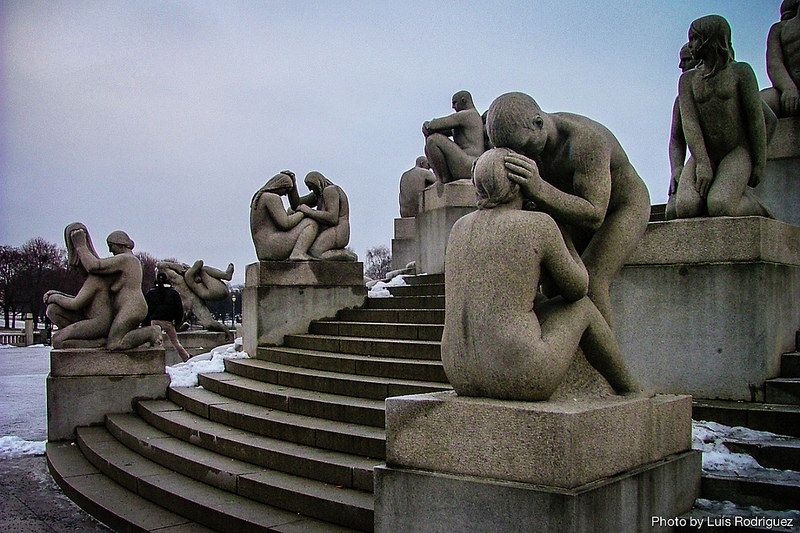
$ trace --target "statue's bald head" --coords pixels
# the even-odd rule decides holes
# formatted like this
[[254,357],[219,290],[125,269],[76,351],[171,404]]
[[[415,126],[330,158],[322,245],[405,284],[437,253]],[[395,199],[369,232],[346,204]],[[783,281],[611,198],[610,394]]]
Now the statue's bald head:
[[494,100],[488,111],[486,125],[488,136],[493,145],[497,147],[507,147],[520,152],[527,142],[527,137],[531,134],[538,134],[543,124],[543,112],[534,99],[528,95],[520,92],[505,93]]
[[427,157],[423,156],[421,156],[416,159],[416,167],[427,169],[430,169],[430,166],[428,162]]
[[459,111],[467,109],[474,108],[474,105],[471,94],[467,91],[463,90],[454,94],[452,98],[452,105],[454,110]]
[[798,9],[800,5],[800,0],[785,0],[781,3],[780,10],[781,20],[787,20],[792,18],[797,15]]

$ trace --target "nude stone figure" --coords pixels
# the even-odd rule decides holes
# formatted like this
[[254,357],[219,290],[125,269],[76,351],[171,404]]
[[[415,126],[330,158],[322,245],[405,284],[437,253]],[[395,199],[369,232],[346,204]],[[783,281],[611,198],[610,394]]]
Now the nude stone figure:
[[761,90],[762,96],[774,113],[779,117],[793,116],[800,114],[800,32],[800,0],[783,0],[780,9],[781,20],[772,26],[768,34],[766,59],[768,75],[774,87]]
[[166,261],[161,261],[156,264],[157,272],[163,272],[167,277],[171,286],[179,293],[185,314],[193,313],[203,327],[210,331],[228,332],[228,328],[216,320],[207,306],[207,302],[227,299],[229,292],[229,286],[223,281],[231,281],[234,270],[234,265],[230,263],[225,271],[204,265],[203,260],[198,260],[191,266],[181,263]]
[[81,269],[87,273],[87,279],[76,297],[51,290],[43,296],[47,315],[60,329],[53,335],[53,347],[58,348],[84,348],[104,346],[110,350],[129,350],[145,344],[158,345],[161,341],[161,329],[157,326],[138,327],[147,313],[147,306],[141,289],[142,273],[141,263],[132,253],[134,243],[124,231],[114,231],[107,238],[108,247],[113,256],[108,258],[99,258],[94,248],[87,230],[83,224],[75,223],[64,229],[70,267]]
[[306,260],[314,259],[308,253],[319,231],[319,224],[313,219],[300,212],[288,214],[281,197],[289,195],[295,188],[295,176],[293,172],[285,170],[271,178],[266,184],[255,193],[250,205],[250,218],[251,234],[259,261]]
[[459,91],[452,97],[452,106],[455,112],[447,117],[437,118],[427,121],[423,124],[422,131],[425,138],[425,153],[431,168],[436,176],[442,183],[471,178],[471,167],[476,158],[484,152],[484,131],[483,122],[473,103],[471,94],[466,91]]
[[[505,162],[512,152],[505,149],[491,149],[478,159],[473,172],[479,209],[459,219],[453,227],[448,241],[445,264],[448,287],[442,343],[442,361],[447,377],[458,395],[525,401],[547,401],[562,382],[580,346],[588,359],[618,394],[633,394],[641,389],[627,369],[612,331],[594,303],[586,296],[590,277],[577,254],[569,251],[555,221],[546,213],[521,210],[524,199],[519,186],[508,178]],[[555,288],[554,297],[548,300],[536,299],[540,280],[546,273]]]
[[313,171],[307,174],[304,181],[311,193],[300,198],[294,178],[292,188],[288,195],[291,207],[319,225],[319,231],[307,253],[312,259],[343,261],[357,261],[357,255],[344,248],[349,244],[350,234],[349,209],[348,199],[342,188],[332,182],[319,172]]
[[621,145],[608,129],[591,119],[570,113],[544,113],[532,97],[522,93],[508,93],[497,98],[490,107],[487,122],[489,136],[495,146],[509,148],[519,153],[505,157],[510,179],[520,185],[523,196],[535,205],[536,209],[552,216],[564,231],[564,237],[575,245],[589,273],[589,296],[608,322],[612,324],[612,308],[609,290],[612,282],[645,232],[650,212],[650,201],[646,186],[629,161]]
[[730,27],[722,16],[709,15],[693,21],[689,31],[689,43],[692,55],[701,62],[697,67],[682,74],[679,83],[679,102],[684,134],[692,157],[685,165],[679,180],[676,196],[676,212],[678,217],[770,215],[752,191],[764,175],[766,160],[767,127],[755,76],[749,64],[734,61]]
[[419,207],[419,194],[428,186],[436,182],[436,178],[431,170],[426,157],[421,156],[417,158],[415,166],[402,174],[400,181],[400,192],[399,196],[400,212],[401,217],[416,217]]

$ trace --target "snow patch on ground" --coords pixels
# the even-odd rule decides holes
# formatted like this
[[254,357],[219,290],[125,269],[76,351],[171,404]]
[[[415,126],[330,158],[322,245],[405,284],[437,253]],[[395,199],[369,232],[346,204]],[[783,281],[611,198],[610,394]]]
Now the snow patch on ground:
[[[702,466],[704,471],[719,471],[742,472],[749,470],[762,468],[752,456],[746,454],[731,452],[724,443],[724,439],[730,439],[734,435],[743,440],[750,436],[763,439],[763,432],[756,432],[747,428],[739,427],[732,428],[718,423],[705,421],[692,421],[692,449],[703,451]],[[762,435],[750,435],[756,433]]]
[[184,362],[178,363],[172,366],[167,366],[166,370],[170,377],[172,387],[194,387],[198,385],[198,374],[205,373],[224,372],[224,359],[237,359],[249,357],[247,353],[242,351],[237,351],[237,347],[241,350],[242,337],[236,339],[233,344],[228,344],[217,347],[206,353],[197,355]]
[[765,510],[755,506],[740,506],[729,501],[715,501],[702,498],[695,499],[695,508],[711,513],[722,516],[754,516],[779,519],[793,519],[795,523],[800,522],[800,511],[796,510],[776,511],[778,510]]
[[33,456],[44,455],[46,441],[28,441],[16,436],[2,436],[0,439],[0,459],[7,459],[16,458],[24,456]]
[[373,298],[381,298],[392,297],[392,295],[386,287],[408,286],[405,280],[406,275],[399,275],[387,282],[379,281],[371,287],[368,293],[368,297]]

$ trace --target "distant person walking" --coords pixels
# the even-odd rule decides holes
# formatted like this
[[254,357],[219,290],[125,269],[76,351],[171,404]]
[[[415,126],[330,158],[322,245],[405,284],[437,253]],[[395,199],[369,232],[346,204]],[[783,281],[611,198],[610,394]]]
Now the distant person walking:
[[184,362],[188,360],[191,356],[181,344],[177,336],[175,326],[179,325],[183,318],[183,308],[181,299],[177,291],[168,284],[167,275],[163,272],[157,272],[155,287],[148,292],[145,297],[149,311],[144,321],[145,325],[151,324],[160,326],[167,334],[172,344]]

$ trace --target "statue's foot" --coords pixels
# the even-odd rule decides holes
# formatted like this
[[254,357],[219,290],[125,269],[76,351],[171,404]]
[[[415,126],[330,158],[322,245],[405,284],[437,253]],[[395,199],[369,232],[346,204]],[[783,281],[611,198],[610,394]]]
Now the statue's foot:
[[290,261],[315,261],[319,260],[319,259],[308,254],[302,253],[292,253],[289,258]]
[[156,325],[151,326],[152,329],[150,342],[150,346],[159,348],[163,347],[163,341],[162,330],[160,326]]
[[226,275],[229,276],[229,280],[231,278],[234,272],[234,264],[230,262],[226,270]]

